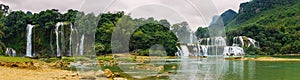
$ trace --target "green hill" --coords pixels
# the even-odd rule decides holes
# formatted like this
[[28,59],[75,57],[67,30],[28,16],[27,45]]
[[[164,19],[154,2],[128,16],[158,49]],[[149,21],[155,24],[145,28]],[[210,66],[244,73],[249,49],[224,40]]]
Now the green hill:
[[261,49],[259,49],[263,52],[257,52],[255,53],[266,54],[291,54],[300,53],[300,4],[299,0],[252,0],[252,1],[245,3],[240,4],[240,9],[237,17],[233,20],[226,26],[227,30],[227,34],[229,38],[235,36],[240,36],[242,35],[250,37],[260,42]]

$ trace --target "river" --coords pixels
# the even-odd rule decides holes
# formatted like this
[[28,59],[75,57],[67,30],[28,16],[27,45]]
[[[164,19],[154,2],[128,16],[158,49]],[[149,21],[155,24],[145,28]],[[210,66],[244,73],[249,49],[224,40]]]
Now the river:
[[[146,79],[148,75],[149,76],[156,76],[154,75],[166,76],[158,79],[162,79],[183,80],[299,80],[300,78],[300,62],[276,62],[258,61],[244,60],[246,61],[240,60],[225,60],[221,57],[196,58],[182,57],[183,58],[175,59],[170,59],[162,60],[163,62],[152,61],[146,64],[153,64],[159,66],[164,66],[164,72],[159,71],[157,72],[153,71],[141,70],[135,69],[129,70],[131,66],[138,66],[136,65],[132,65],[136,63],[124,64],[120,65],[111,67],[111,68],[122,67],[117,70],[112,70],[119,72],[118,70],[122,70],[122,72],[126,73],[136,78],[142,78]],[[170,68],[173,67],[176,66],[176,68]],[[104,68],[109,68],[108,66]],[[164,73],[169,72],[166,74]],[[123,66],[128,66],[126,67]]]

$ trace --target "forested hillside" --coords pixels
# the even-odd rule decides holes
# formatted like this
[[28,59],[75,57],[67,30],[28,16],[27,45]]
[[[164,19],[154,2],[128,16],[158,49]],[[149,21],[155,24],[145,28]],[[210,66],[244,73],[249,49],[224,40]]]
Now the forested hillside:
[[[157,20],[153,18],[132,18],[128,15],[121,11],[112,13],[110,12],[106,13],[102,13],[98,15],[92,13],[86,14],[86,13],[71,9],[64,13],[59,12],[57,9],[50,9],[36,13],[20,11],[15,11],[7,12],[8,8],[4,8],[3,10],[0,10],[0,39],[1,37],[0,46],[0,54],[4,55],[6,48],[11,48],[17,51],[17,56],[24,56],[26,51],[26,41],[28,29],[26,24],[31,24],[35,26],[32,29],[32,52],[36,54],[36,56],[42,57],[46,57],[53,56],[58,53],[56,51],[57,46],[56,42],[59,41],[62,55],[68,54],[70,49],[70,43],[71,25],[78,30],[77,37],[73,37],[79,40],[82,34],[86,35],[85,40],[93,38],[95,32],[95,50],[98,55],[104,54],[108,54],[112,53],[112,49],[116,49],[120,52],[136,52],[140,55],[148,55],[148,51],[150,47],[156,44],[159,44],[163,46],[167,53],[167,55],[176,55],[173,53],[177,52],[177,48],[176,48],[178,40],[176,36],[170,29],[170,27],[180,30],[188,26],[178,26],[186,22],[178,23],[176,27],[164,19],[162,20]],[[120,43],[125,38],[121,36],[128,36],[130,40],[129,45],[126,46],[122,45],[117,45],[111,46],[112,43]],[[60,34],[59,39],[56,39],[56,25],[59,21],[65,23],[59,27],[59,33],[63,33],[63,35]],[[112,42],[112,35],[115,30],[121,30],[115,33],[119,35],[120,40]],[[94,46],[88,45],[84,45],[85,48],[91,48]],[[84,52],[88,53],[94,49],[89,49]],[[121,47],[129,47],[129,50],[125,50]]]
[[[252,1],[240,4],[240,8],[238,13],[236,17],[227,23],[228,16],[224,16],[224,14],[228,14],[228,11],[224,12],[222,17],[224,22],[226,26],[226,32],[228,45],[232,43],[232,38],[236,36],[246,36],[254,39],[260,42],[260,49],[252,47],[246,49],[246,53],[251,54],[273,55],[276,54],[295,54],[300,53],[300,4],[299,0],[252,0]],[[210,32],[207,27],[199,27],[195,34],[199,38],[205,38],[210,36],[206,35]]]
[[247,36],[252,38],[260,42],[261,49],[259,49],[263,52],[254,52],[257,54],[292,54],[299,53],[300,51],[300,5],[299,0],[252,0],[252,1],[244,3],[243,2],[240,6],[239,12],[237,17],[226,26],[227,28],[227,34],[229,39],[234,36]]

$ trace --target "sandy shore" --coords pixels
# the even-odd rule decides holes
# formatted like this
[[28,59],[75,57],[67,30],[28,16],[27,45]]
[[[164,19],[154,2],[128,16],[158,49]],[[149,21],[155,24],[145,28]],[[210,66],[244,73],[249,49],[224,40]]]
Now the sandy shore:
[[300,59],[296,59],[286,58],[281,58],[267,57],[261,57],[257,58],[244,58],[240,60],[249,60],[262,61],[300,61]]
[[0,66],[0,79],[3,80],[79,80],[79,79],[75,72],[65,70],[55,69],[36,69],[38,70],[24,69],[16,68],[6,67]]

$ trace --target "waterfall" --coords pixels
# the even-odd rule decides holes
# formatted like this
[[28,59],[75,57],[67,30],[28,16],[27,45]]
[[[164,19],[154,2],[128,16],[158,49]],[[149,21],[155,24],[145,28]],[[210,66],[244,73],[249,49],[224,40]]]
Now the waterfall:
[[209,43],[210,39],[211,38],[206,38],[206,41],[207,39],[206,45],[210,45],[210,41]]
[[16,56],[16,51],[14,49],[10,48],[6,48],[6,52],[5,50],[6,55],[10,56],[14,56],[12,57]]
[[[255,47],[259,47],[259,45],[257,41],[251,38],[244,36],[236,36],[238,37],[234,37],[233,40],[233,46],[245,47],[243,46],[250,47],[252,45]],[[239,40],[240,42],[241,45],[238,44]],[[247,42],[249,43],[245,43],[245,41]]]
[[[247,46],[248,47],[251,45],[255,46],[253,47],[258,47],[258,42],[253,39],[243,36],[234,37],[233,40],[233,46],[227,46],[225,38],[220,36],[221,37],[216,37],[206,38],[200,39],[197,44],[182,44],[180,45],[181,49],[178,48],[179,51],[175,54],[178,56],[191,56],[189,55],[200,56],[217,55],[226,55],[230,54],[239,55],[244,55],[245,53],[243,48],[243,46]],[[241,45],[242,47],[240,47]]]
[[60,31],[59,33],[59,27],[63,25],[63,23],[62,22],[58,22],[56,25],[56,29],[55,30],[56,34],[56,38],[57,52],[57,56],[61,56],[60,48],[59,43],[59,35]]
[[215,41],[214,45],[217,46],[226,46],[226,42],[225,38],[221,37],[215,37],[214,43]]
[[227,46],[223,48],[225,49],[224,50],[223,55],[231,55],[232,54],[237,56],[242,55],[246,54],[245,53],[243,49],[243,48],[235,46]]
[[237,37],[240,39],[242,46],[246,45],[244,43],[244,41],[242,37],[242,36]]
[[27,41],[26,52],[26,56],[29,57],[33,57],[32,54],[32,28],[35,26],[28,24],[27,27]]
[[72,54],[72,40],[73,34],[74,28],[73,30],[73,26],[70,22],[71,33],[70,31],[69,44],[69,56],[73,55]]
[[203,55],[204,56],[208,56],[208,46],[204,45],[200,45]]
[[235,37],[233,39],[233,46],[238,46],[237,42],[238,40],[237,39],[239,38]]
[[15,50],[13,49],[11,49],[12,53],[12,56],[15,57],[17,55]]
[[80,45],[80,55],[83,55],[84,51],[84,39],[85,35],[83,34],[81,38]]
[[176,48],[178,49],[178,53],[177,51],[175,55],[177,56],[181,56],[182,52],[182,51],[177,45]]
[[182,52],[181,56],[189,56],[189,51],[187,45],[180,45]]
[[[255,47],[257,47],[259,46],[255,44],[257,41],[251,38],[246,38],[249,40],[250,44],[251,44]],[[247,46],[250,47],[250,45]]]

